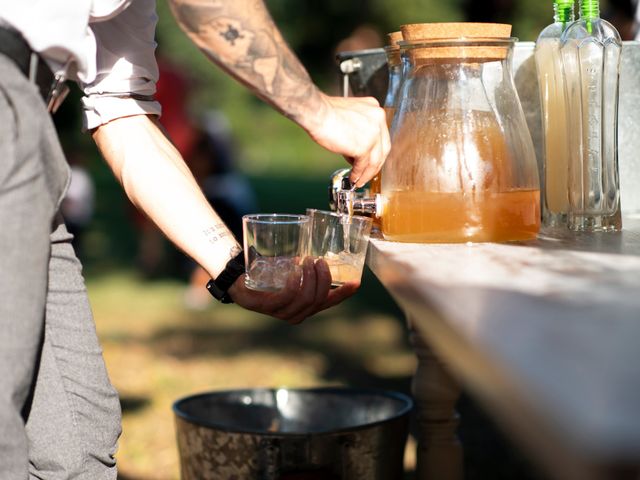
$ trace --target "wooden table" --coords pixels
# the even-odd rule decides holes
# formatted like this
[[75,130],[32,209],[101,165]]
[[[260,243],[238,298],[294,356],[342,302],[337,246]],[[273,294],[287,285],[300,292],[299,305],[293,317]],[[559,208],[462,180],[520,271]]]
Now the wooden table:
[[[372,239],[368,259],[370,267],[404,311],[418,335],[435,355],[423,354],[423,367],[416,374],[418,404],[425,414],[425,438],[440,438],[432,455],[423,452],[421,478],[461,478],[453,433],[457,422],[452,412],[458,391],[440,370],[441,366],[481,402],[488,412],[552,477],[563,480],[638,479],[640,460],[640,216],[624,218],[624,232],[611,234],[574,234],[567,232],[549,232],[534,242],[519,244],[476,244],[468,245],[404,244]],[[443,440],[444,424],[450,441]]]

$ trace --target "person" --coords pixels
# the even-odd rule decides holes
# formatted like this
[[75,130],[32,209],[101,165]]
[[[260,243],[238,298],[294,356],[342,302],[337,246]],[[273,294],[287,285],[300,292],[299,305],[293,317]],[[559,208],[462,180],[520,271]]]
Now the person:
[[[70,177],[49,113],[61,102],[65,75],[79,82],[83,90],[84,125],[131,201],[155,222],[167,237],[208,272],[216,297],[294,324],[349,297],[359,286],[353,283],[331,291],[327,263],[305,260],[300,278],[291,277],[282,292],[254,292],[245,287],[240,267],[241,247],[202,194],[179,154],[159,125],[160,106],[153,98],[157,69],[154,58],[155,0],[35,0],[30,2],[0,1],[0,283],[0,479],[116,479],[115,451],[120,429],[120,409],[117,394],[108,380],[79,265],[58,210]],[[169,0],[178,23],[210,59],[283,114],[301,126],[315,142],[348,158],[353,165],[351,180],[360,187],[377,173],[390,147],[383,111],[374,99],[329,97],[319,90],[281,36],[262,0]]]

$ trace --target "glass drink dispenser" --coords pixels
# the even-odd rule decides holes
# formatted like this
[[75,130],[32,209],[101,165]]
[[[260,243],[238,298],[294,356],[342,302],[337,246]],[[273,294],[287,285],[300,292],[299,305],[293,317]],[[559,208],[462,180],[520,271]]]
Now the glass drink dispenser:
[[344,188],[335,190],[334,204],[337,209],[350,213],[374,212],[381,219],[383,237],[390,241],[432,243],[510,241],[536,238],[540,224],[540,191],[534,149],[512,78],[511,59],[515,39],[510,37],[511,25],[458,23],[454,24],[416,24],[402,26],[401,54],[407,67],[393,124],[394,133],[391,151],[382,171],[381,193],[369,199],[360,199]]

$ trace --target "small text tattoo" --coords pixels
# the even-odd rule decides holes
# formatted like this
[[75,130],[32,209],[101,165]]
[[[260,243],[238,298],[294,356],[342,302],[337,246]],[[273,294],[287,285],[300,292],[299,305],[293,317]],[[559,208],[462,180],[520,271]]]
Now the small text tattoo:
[[224,224],[218,224],[204,229],[203,233],[210,243],[215,243],[222,239],[229,237],[229,233]]

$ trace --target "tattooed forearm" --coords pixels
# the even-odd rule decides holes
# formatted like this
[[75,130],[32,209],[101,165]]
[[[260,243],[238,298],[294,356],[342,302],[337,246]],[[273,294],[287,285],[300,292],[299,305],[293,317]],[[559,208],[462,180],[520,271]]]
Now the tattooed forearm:
[[198,46],[216,63],[285,115],[302,124],[305,116],[322,108],[320,94],[304,68],[285,42],[270,16],[262,0],[170,0],[174,14],[180,25]]

